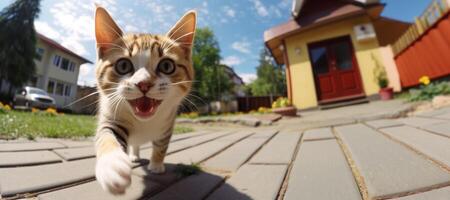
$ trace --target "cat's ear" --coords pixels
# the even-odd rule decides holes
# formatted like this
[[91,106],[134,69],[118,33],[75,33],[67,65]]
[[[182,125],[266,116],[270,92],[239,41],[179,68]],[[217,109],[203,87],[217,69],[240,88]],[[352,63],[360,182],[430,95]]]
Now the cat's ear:
[[107,11],[103,7],[97,6],[95,12],[95,30],[96,42],[98,54],[98,56],[101,56],[104,52],[105,51],[113,47],[114,43],[118,38],[122,37],[123,33],[122,31],[114,21]]
[[197,22],[196,15],[197,15],[195,11],[191,10],[186,13],[171,29],[167,34],[168,37],[176,42],[177,42],[183,45],[183,46],[187,46],[192,47],[192,44],[194,39],[196,27],[196,20]]

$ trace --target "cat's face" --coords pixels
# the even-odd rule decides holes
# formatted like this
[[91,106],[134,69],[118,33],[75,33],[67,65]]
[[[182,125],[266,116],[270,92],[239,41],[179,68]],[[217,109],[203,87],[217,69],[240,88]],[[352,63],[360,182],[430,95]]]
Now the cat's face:
[[172,110],[177,107],[183,98],[189,93],[194,75],[191,58],[192,46],[196,24],[196,12],[188,12],[166,35],[136,34],[123,34],[105,9],[98,7],[96,11],[95,26],[98,58],[97,63],[97,83],[102,95],[109,112],[116,112],[120,110],[127,110],[140,120],[147,120],[161,112]]

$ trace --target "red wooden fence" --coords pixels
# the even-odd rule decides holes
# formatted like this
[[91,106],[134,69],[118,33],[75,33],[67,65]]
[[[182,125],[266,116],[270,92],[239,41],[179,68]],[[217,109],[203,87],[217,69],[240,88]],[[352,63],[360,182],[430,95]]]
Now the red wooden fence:
[[428,76],[432,79],[444,77],[450,75],[450,13],[447,9],[438,20],[431,26],[425,30],[405,48],[398,52],[395,58],[401,82],[402,87],[409,87],[418,85],[420,77],[424,76]]

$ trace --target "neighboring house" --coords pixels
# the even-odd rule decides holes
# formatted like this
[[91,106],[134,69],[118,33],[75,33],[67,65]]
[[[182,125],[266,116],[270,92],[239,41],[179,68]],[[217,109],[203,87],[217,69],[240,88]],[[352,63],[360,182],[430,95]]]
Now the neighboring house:
[[225,65],[221,65],[223,68],[224,66],[225,71],[228,75],[230,79],[234,84],[234,89],[233,89],[235,97],[240,97],[245,96],[245,84],[241,77],[238,75],[236,73],[233,68],[230,67]]
[[294,0],[293,4],[292,19],[285,23],[265,31],[264,36],[265,43],[279,65],[285,63],[289,98],[297,108],[302,109],[312,108],[325,104],[367,97],[374,97],[379,92],[374,70],[383,68],[387,71],[391,86],[398,92],[401,88],[391,46],[411,24],[380,16],[385,6],[376,0],[368,1],[358,0]]
[[[66,106],[73,102],[76,98],[78,75],[79,75],[80,65],[91,62],[61,45],[55,41],[41,34],[37,33],[37,41],[36,46],[37,58],[35,59],[36,67],[36,73],[28,85],[40,88],[48,92],[56,101],[57,107],[61,108]],[[5,82],[3,91],[8,91],[9,85]]]

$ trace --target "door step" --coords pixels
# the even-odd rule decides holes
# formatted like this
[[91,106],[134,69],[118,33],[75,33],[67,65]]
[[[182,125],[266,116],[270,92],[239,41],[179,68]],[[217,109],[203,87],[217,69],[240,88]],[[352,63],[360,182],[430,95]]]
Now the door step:
[[341,107],[354,105],[366,103],[369,103],[369,99],[367,98],[361,98],[357,99],[349,100],[338,102],[328,104],[320,105],[319,108],[321,110],[331,109]]

